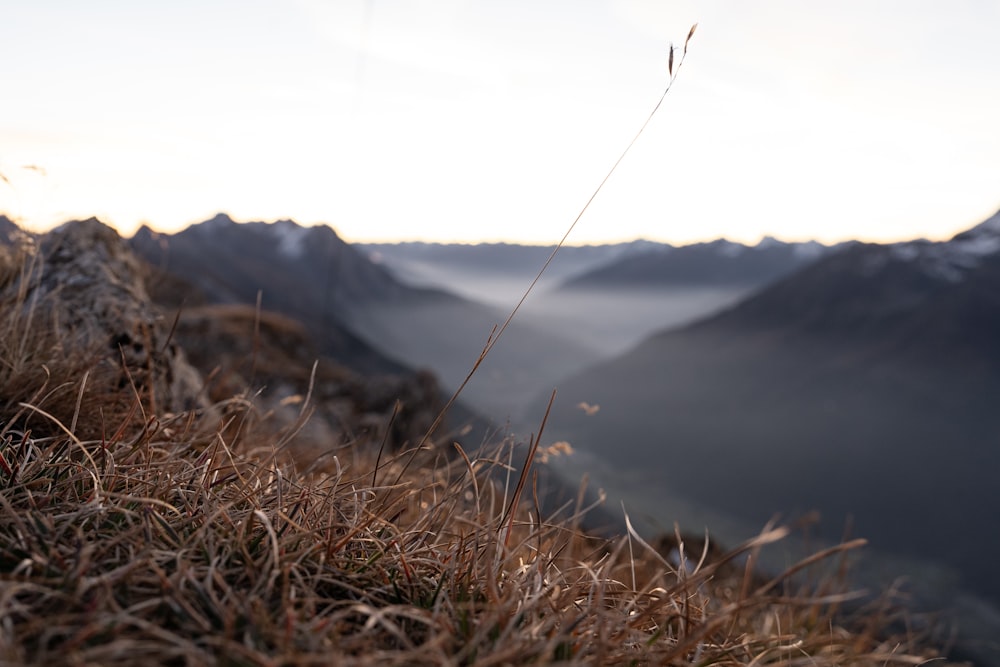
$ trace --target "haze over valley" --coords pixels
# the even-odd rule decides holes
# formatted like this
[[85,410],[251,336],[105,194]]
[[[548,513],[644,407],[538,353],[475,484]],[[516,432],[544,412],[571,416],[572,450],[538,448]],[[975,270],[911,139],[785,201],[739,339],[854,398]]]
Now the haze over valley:
[[[592,350],[598,357],[610,357],[626,350],[656,331],[679,326],[733,304],[757,288],[824,254],[829,248],[816,243],[784,243],[768,238],[754,247],[722,240],[679,247],[646,241],[598,246],[563,247],[552,257],[553,247],[506,244],[430,244],[426,243],[366,244],[360,246],[372,259],[409,284],[447,290],[500,309],[504,316],[517,304],[535,279],[539,280],[520,310],[518,321],[571,340]],[[539,272],[551,256],[552,261],[539,278]]]

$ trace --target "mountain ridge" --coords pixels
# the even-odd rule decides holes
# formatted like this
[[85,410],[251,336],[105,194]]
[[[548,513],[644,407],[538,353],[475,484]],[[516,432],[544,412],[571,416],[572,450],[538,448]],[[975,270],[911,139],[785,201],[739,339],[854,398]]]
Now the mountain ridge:
[[759,287],[786,275],[826,254],[831,248],[814,242],[786,243],[769,237],[752,246],[721,239],[702,243],[646,249],[618,259],[564,281],[558,289],[577,290],[599,287],[604,288],[664,287],[723,286]]
[[[679,329],[657,333],[624,354],[560,382],[560,399],[549,417],[548,434],[629,472],[632,485],[660,489],[664,500],[673,494],[755,524],[779,512],[820,510],[826,520],[821,535],[836,540],[847,517],[878,553],[919,556],[952,573],[962,587],[1000,604],[1000,583],[991,554],[1000,553],[1000,503],[992,490],[1000,459],[995,443],[1000,439],[1000,348],[1000,223],[996,217],[945,242],[914,241],[907,244],[849,244],[714,315]],[[921,605],[951,604],[950,593],[914,570],[913,590]],[[646,500],[634,513],[661,513]],[[601,408],[588,416],[576,406],[583,403]],[[705,470],[711,470],[712,484],[705,484]],[[924,539],[931,525],[936,539]]]
[[[262,291],[264,307],[303,321],[316,339],[325,344],[335,330],[341,339],[362,340],[394,363],[413,368],[432,368],[449,392],[461,385],[495,327],[504,321],[507,313],[437,288],[410,286],[343,240],[329,226],[302,227],[291,221],[238,223],[222,214],[172,235],[157,235],[147,228],[139,230],[129,243],[152,266],[193,281],[210,302],[254,304]],[[515,322],[496,346],[480,377],[466,389],[465,398],[500,419],[517,409],[520,398],[538,388],[538,370],[556,377],[595,361],[595,353],[554,333]],[[351,364],[351,354],[340,354],[344,363]]]

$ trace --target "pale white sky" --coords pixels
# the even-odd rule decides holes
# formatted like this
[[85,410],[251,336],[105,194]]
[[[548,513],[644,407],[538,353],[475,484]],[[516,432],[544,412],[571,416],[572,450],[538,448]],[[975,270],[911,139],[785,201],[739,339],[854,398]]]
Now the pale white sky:
[[571,237],[572,244],[646,238],[680,243],[719,237],[752,242],[767,234],[795,240],[942,238],[990,216],[1000,204],[1000,1],[846,0],[826,3],[770,0],[180,0],[169,2],[39,0],[2,3],[0,49],[0,210],[39,230],[73,217],[98,216],[129,235],[141,222],[172,231],[225,210],[238,220],[293,218],[304,224],[329,223],[347,240],[500,240],[553,244],[562,234],[651,110],[667,82],[667,45],[682,43],[692,22],[700,23],[683,70],[660,112]]

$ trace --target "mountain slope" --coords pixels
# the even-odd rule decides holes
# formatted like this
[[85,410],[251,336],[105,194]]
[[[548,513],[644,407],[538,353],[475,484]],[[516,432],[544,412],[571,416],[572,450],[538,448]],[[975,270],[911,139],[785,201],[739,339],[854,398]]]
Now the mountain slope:
[[[303,321],[323,350],[343,363],[356,368],[353,356],[363,341],[406,366],[429,368],[438,374],[447,390],[455,390],[472,367],[493,328],[504,320],[505,313],[435,289],[409,287],[396,279],[391,273],[342,240],[327,226],[304,228],[289,220],[272,223],[237,223],[222,215],[171,236],[156,235],[148,229],[140,230],[132,240],[133,247],[155,267],[193,282],[211,303],[255,303],[259,291],[265,308]],[[465,394],[467,401],[500,419],[517,410],[523,400],[556,378],[595,362],[597,355],[556,335],[517,324],[509,329]]]
[[[405,372],[405,367],[377,352],[347,326],[339,313],[353,299],[367,298],[370,294],[390,294],[395,287],[393,281],[359,257],[328,227],[303,228],[291,222],[238,224],[221,214],[212,219],[173,235],[162,235],[142,226],[129,242],[134,251],[161,274],[156,286],[163,286],[166,280],[188,285],[191,291],[183,295],[188,306],[204,303],[231,304],[255,304],[260,291],[263,309],[282,313],[302,322],[317,341],[322,341],[322,351],[355,370],[366,374]],[[184,287],[176,285],[172,290],[180,295]]]
[[291,221],[237,223],[223,213],[210,220],[192,226],[174,235],[159,235],[146,227],[140,228],[130,244],[153,264],[169,267],[172,272],[197,278],[198,285],[213,302],[254,302],[260,284],[266,284],[272,293],[266,296],[280,301],[283,308],[312,312],[319,304],[316,296],[322,296],[331,308],[341,308],[357,302],[395,296],[405,291],[392,277],[346,243],[328,226],[302,227]]
[[[1000,499],[993,491],[1000,460],[1000,276],[1000,216],[945,243],[916,242],[889,246],[853,244],[818,261],[721,314],[679,330],[656,335],[626,354],[560,383],[560,401],[550,420],[550,435],[633,473],[633,481],[750,522],[764,521],[775,512],[822,510],[827,537],[837,537],[846,517],[853,516],[855,532],[870,538],[875,550],[935,561],[961,574],[963,586],[1000,601],[1000,579],[993,564],[1000,549]],[[671,508],[642,508],[669,524]],[[583,401],[601,408],[589,417],[574,406]]]

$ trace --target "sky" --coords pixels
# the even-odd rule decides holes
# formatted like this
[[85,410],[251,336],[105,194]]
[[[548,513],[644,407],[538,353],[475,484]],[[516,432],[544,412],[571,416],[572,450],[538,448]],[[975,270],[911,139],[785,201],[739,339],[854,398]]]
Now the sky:
[[292,218],[304,225],[329,224],[349,241],[499,241],[551,244],[559,240],[649,115],[667,85],[669,44],[682,47],[691,25],[698,24],[682,68],[659,110],[572,232],[571,245],[646,239],[682,244],[723,237],[752,244],[767,235],[789,240],[946,238],[992,215],[1000,206],[1000,1],[846,0],[822,4],[795,0],[195,0],[140,2],[125,0],[7,0],[0,23],[0,210],[37,232],[72,218],[96,216],[129,236],[141,223],[169,233],[224,212],[241,221]]

